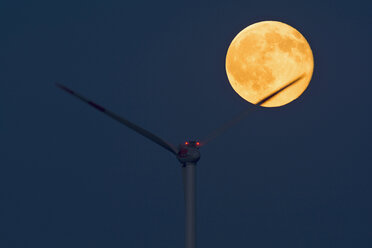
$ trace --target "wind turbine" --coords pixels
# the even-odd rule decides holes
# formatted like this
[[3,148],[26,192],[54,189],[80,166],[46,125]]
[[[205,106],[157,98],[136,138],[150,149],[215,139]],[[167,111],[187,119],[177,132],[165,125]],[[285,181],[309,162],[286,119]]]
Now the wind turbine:
[[[106,109],[72,90],[61,84],[57,83],[57,87],[85,102],[101,112],[118,121],[138,133],[164,148],[176,156],[182,167],[184,189],[185,207],[185,248],[196,248],[196,186],[195,182],[196,170],[196,165],[200,158],[200,153],[199,148],[207,143],[211,139],[209,139],[204,142],[194,141],[187,141],[181,144],[177,147],[154,134]],[[301,76],[280,88],[268,96],[259,101],[254,105],[262,105],[290,86],[300,80],[304,76]],[[240,115],[228,122],[216,131],[211,133],[215,136],[214,137],[224,131],[233,124],[240,120],[248,111],[244,111]]]

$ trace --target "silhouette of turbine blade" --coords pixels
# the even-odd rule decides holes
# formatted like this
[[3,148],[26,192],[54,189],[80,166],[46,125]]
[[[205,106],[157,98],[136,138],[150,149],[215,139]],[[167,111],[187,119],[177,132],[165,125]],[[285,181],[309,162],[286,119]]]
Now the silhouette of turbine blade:
[[178,154],[178,150],[172,144],[167,142],[154,134],[131,122],[119,116],[112,112],[93,102],[79,94],[75,92],[63,85],[58,83],[56,83],[57,87],[74,96],[88,104],[103,113],[114,119],[140,134],[154,142],[176,155]]
[[218,128],[214,130],[205,138],[200,142],[201,146],[203,146],[205,145],[223,133],[228,129],[237,123],[242,119],[249,113],[253,110],[249,108],[250,109],[246,109],[237,115],[227,122],[222,125]]
[[[221,126],[210,133],[206,138],[201,141],[201,145],[203,146],[205,145],[220,135],[228,129],[237,123],[253,110],[251,109],[246,109],[230,120]],[[257,105],[262,106],[262,104],[266,103],[278,94],[289,87],[297,82],[301,79],[302,79],[304,75],[299,76],[299,77],[285,85],[280,88],[273,93],[259,101],[254,105]]]
[[302,75],[300,76],[294,80],[283,86],[271,94],[261,100],[254,105],[257,105],[262,106],[262,105],[270,100],[278,94],[289,87],[297,82],[301,79],[302,79],[304,75]]

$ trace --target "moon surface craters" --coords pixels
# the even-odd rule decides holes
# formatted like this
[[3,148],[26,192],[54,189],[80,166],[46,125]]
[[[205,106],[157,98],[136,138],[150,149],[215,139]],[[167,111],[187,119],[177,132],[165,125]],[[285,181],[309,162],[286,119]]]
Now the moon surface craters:
[[254,103],[276,91],[285,84],[302,75],[307,75],[298,82],[277,95],[264,106],[281,106],[297,98],[306,88],[311,78],[313,67],[313,59],[312,52],[305,38],[295,29],[286,24],[279,22],[270,21],[253,24],[242,31],[235,37],[230,46],[226,58],[226,70],[230,83],[236,92],[247,101]]

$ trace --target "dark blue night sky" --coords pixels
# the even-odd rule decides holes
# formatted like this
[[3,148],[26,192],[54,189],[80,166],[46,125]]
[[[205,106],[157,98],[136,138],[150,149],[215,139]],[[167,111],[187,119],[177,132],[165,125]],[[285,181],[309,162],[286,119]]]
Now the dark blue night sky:
[[[372,4],[368,1],[173,1],[3,1],[0,5],[0,248],[131,247],[183,247],[183,194],[180,164],[170,153],[56,88],[54,82],[60,82],[175,144],[204,136],[246,108],[257,109],[232,128],[202,149],[202,157],[198,165],[198,247],[313,248],[372,248],[372,163],[371,46]],[[240,30],[253,23],[264,20],[275,20],[285,22],[299,30],[310,43],[315,59],[314,75],[309,87],[299,99],[281,108],[258,109],[241,99],[232,89],[225,74],[225,55],[230,42]]]

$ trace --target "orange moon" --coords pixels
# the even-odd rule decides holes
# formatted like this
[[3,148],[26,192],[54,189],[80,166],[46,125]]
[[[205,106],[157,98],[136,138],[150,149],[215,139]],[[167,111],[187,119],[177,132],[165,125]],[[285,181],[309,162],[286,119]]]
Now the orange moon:
[[276,21],[264,21],[250,25],[240,32],[232,41],[228,49],[226,57],[226,72],[230,83],[233,89],[244,99],[251,103],[256,104],[266,97],[272,94],[280,89],[284,86],[297,78],[301,77],[301,79],[283,90],[261,105],[265,107],[276,107],[284,105],[298,98],[306,89],[310,82],[313,73],[314,63],[312,51],[309,44],[299,31],[292,27],[284,23]]

